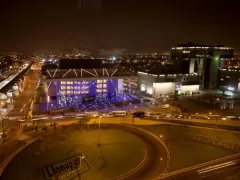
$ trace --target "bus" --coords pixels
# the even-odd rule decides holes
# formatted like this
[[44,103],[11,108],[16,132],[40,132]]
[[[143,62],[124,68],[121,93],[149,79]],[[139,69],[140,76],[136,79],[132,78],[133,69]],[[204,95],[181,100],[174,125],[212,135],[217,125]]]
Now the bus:
[[127,114],[127,112],[125,111],[113,111],[110,113],[114,114],[112,115],[116,117],[121,116],[126,116]]

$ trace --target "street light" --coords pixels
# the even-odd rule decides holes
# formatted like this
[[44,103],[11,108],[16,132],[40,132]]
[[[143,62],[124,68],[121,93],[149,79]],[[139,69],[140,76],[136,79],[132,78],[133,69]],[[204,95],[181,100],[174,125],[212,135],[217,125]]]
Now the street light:
[[99,126],[98,131],[98,146],[100,146],[100,135],[101,121],[101,117],[103,116],[99,116],[98,123]]
[[84,156],[80,156],[80,169],[82,165],[82,159],[86,158]]
[[217,98],[214,103],[214,114],[216,114],[215,110],[215,106],[216,102],[217,102],[221,99]]

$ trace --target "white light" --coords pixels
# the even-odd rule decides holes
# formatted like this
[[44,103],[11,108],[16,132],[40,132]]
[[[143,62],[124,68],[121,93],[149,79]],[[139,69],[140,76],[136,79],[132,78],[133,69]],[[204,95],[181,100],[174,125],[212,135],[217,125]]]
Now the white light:
[[226,89],[231,90],[233,91],[235,89],[233,87],[229,87]]

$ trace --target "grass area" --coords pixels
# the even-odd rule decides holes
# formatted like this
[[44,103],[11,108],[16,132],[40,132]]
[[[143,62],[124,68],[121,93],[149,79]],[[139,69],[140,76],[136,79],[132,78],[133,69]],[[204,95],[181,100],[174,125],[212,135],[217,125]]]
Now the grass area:
[[187,167],[222,157],[234,154],[237,151],[233,150],[227,149],[208,144],[205,144],[195,141],[188,139],[189,135],[202,136],[206,137],[220,140],[220,141],[239,146],[240,138],[240,133],[235,132],[219,131],[213,130],[187,127],[172,125],[165,124],[163,125],[141,126],[141,127],[150,131],[157,135],[162,139],[168,148],[171,156],[170,171],[173,171]]

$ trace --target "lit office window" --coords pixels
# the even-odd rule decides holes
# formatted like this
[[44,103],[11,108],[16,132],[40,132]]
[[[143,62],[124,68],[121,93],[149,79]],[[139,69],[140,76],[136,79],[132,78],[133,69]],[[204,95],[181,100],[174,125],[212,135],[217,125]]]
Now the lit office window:
[[61,91],[60,94],[64,95],[65,93],[66,95],[66,91]]
[[97,83],[102,83],[102,80],[97,80]]
[[61,86],[61,89],[64,90],[66,89],[66,86]]
[[67,94],[73,94],[73,91],[69,90],[68,89]]
[[107,88],[107,84],[103,84],[103,88]]
[[82,81],[82,84],[89,84],[89,82],[87,81]]
[[65,81],[61,81],[61,84],[65,85],[67,83]]
[[102,84],[97,84],[97,88],[102,88]]

